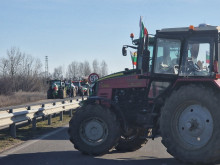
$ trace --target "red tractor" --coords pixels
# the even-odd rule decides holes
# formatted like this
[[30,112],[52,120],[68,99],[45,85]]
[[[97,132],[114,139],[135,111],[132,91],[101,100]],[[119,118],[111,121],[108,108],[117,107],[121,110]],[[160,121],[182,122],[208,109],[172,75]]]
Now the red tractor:
[[157,32],[153,37],[149,37],[146,29],[141,28],[140,38],[133,41],[134,46],[125,45],[123,48],[123,55],[126,55],[126,48],[130,47],[137,50],[137,65],[135,69],[127,70],[110,75],[96,81],[93,87],[93,95],[83,102],[69,123],[69,131],[70,140],[79,151],[91,155],[101,155],[106,153],[113,148],[119,151],[134,151],[140,148],[146,143],[148,138],[162,137],[162,142],[167,149],[167,151],[177,159],[187,163],[211,163],[220,159],[220,96],[220,69],[219,65],[220,49],[220,26],[201,25],[197,27],[192,26],[180,28],[169,28],[155,31]]

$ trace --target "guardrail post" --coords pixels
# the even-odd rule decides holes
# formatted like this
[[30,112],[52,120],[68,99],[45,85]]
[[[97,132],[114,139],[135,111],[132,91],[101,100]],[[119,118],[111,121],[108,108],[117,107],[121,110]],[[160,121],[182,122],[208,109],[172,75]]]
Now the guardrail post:
[[13,113],[13,109],[9,109],[9,113]]
[[14,123],[10,125],[10,135],[14,138],[16,138],[16,124]]
[[[10,130],[10,135],[14,138],[16,138],[16,124],[14,123],[12,124],[11,124],[9,128]],[[13,109],[9,109],[9,113],[13,113]]]
[[69,112],[69,117],[72,117],[74,115],[72,113],[73,109],[70,109]]
[[52,116],[50,115],[48,115],[48,125],[51,125],[51,120]]
[[61,111],[60,114],[60,121],[63,121],[63,111]]
[[[45,115],[43,115],[42,118],[43,122],[45,119]],[[44,105],[43,103],[41,107],[44,108],[45,107],[45,103]]]
[[[29,106],[28,105],[27,110],[31,110],[31,106]],[[31,119],[28,119],[28,124],[31,124]]]
[[[53,115],[54,119],[56,117],[56,113],[54,113]],[[53,106],[56,106],[56,102],[53,102]]]
[[32,129],[35,130],[36,130],[36,118],[35,116],[32,120]]

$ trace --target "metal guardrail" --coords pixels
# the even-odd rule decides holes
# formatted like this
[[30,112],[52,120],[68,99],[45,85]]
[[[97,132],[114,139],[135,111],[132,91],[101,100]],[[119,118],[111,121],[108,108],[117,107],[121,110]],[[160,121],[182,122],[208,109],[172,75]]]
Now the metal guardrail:
[[55,114],[60,113],[60,120],[63,120],[63,112],[66,111],[70,111],[69,115],[72,116],[72,112],[75,108],[79,107],[79,101],[81,100],[66,100],[64,101],[59,101],[50,103],[34,105],[32,106],[22,106],[24,107],[19,106],[19,108],[9,109],[5,109],[4,111],[0,111],[0,127],[9,126],[10,130],[10,135],[15,138],[16,136],[16,124],[19,123],[26,121],[29,121],[29,123],[32,123],[32,128],[36,130],[36,126],[37,118],[47,116],[48,120],[48,122],[49,126],[51,123],[52,114]]

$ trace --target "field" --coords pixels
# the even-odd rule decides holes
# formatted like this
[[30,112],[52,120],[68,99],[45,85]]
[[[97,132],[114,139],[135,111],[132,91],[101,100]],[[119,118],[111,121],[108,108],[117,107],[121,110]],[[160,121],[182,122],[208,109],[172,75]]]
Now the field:
[[40,92],[17,92],[10,95],[0,95],[0,108],[9,106],[25,104],[25,103],[29,103],[37,101],[46,99],[46,93]]

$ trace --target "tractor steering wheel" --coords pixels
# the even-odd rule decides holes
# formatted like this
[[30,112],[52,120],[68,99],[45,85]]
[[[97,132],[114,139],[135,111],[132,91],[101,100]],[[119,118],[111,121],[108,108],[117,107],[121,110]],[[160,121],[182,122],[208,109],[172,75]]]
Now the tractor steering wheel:
[[188,60],[187,63],[187,71],[189,74],[193,72],[194,74],[194,72],[198,72],[200,70],[200,66],[199,68],[198,64],[194,63],[193,62],[192,60]]

